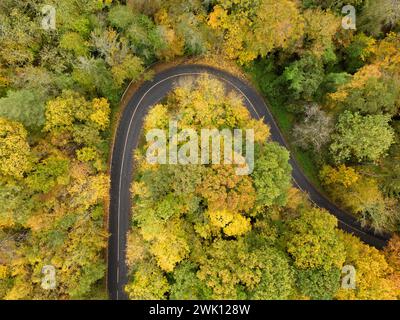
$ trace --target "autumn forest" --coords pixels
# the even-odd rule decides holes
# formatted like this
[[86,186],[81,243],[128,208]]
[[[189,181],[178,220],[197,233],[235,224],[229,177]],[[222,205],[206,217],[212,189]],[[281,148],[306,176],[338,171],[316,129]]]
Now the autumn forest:
[[[138,300],[228,300],[399,300],[400,294],[400,2],[389,0],[127,0],[1,0],[0,5],[0,300],[27,300],[107,299],[107,248],[109,235],[111,155],[116,131],[123,109],[121,101],[127,90],[155,77],[155,66],[169,66],[194,62],[231,72],[261,94],[288,145],[284,147],[273,141],[270,127],[261,120],[253,119],[239,93],[226,89],[223,82],[209,75],[183,79],[148,112],[143,122],[140,143],[134,153],[134,172],[131,187],[131,218],[126,247],[127,283],[124,290],[128,298]],[[236,175],[234,165],[148,164],[146,134],[154,128],[168,131],[169,121],[179,119],[178,131],[190,128],[197,132],[204,128],[229,129],[254,129],[254,170],[248,175]],[[291,156],[296,160],[303,173],[321,194],[377,235],[390,234],[390,239],[384,248],[376,248],[339,228],[338,219],[328,211],[315,205],[305,192],[296,188],[292,180]],[[54,287],[43,286],[44,266],[52,266],[56,276]],[[349,266],[356,271],[355,287],[343,286],[343,273]],[[54,9],[55,24],[52,28],[43,26],[44,6]],[[345,5],[355,10],[355,29],[346,18]]]

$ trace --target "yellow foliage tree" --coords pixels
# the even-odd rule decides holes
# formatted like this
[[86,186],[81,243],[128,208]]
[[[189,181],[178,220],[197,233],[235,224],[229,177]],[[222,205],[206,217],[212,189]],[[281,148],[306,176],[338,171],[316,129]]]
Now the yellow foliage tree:
[[393,271],[389,266],[383,254],[374,248],[363,244],[358,238],[340,231],[340,236],[345,244],[346,260],[344,265],[350,265],[354,267],[356,272],[356,289],[340,289],[335,298],[342,300],[352,300],[356,299],[363,300],[375,300],[396,299],[397,293],[395,289],[395,284],[389,278]]
[[329,11],[324,11],[318,8],[319,9],[311,9],[305,10],[303,14],[304,20],[304,33],[307,40],[312,42],[310,50],[318,57],[320,57],[324,54],[325,50],[332,46],[332,39],[341,26],[341,18]]
[[93,99],[91,107],[92,107],[92,111],[90,115],[90,120],[94,123],[95,123],[97,128],[100,130],[104,130],[108,127],[110,119],[109,120],[110,112],[110,108],[109,104],[105,98],[96,98],[94,99]]
[[78,94],[71,91],[64,91],[61,96],[49,101],[46,106],[46,124],[44,128],[45,131],[55,131],[60,130],[73,131],[73,125],[77,122],[82,122],[94,126],[97,130],[102,131],[106,129],[109,124],[110,106],[106,99],[102,98],[96,98],[89,102],[84,98]]
[[182,221],[178,219],[174,219],[173,221],[169,221],[150,237],[151,243],[149,251],[155,256],[158,266],[163,270],[167,272],[173,271],[177,263],[181,262],[189,254],[189,245],[186,236],[185,230]]
[[25,172],[30,168],[30,147],[27,141],[27,132],[22,124],[2,118],[0,118],[0,174],[17,178],[21,178]]
[[288,0],[279,1],[269,0],[260,0],[256,6],[251,1],[237,2],[219,0],[209,16],[208,23],[213,29],[218,30],[223,29],[225,33],[224,53],[231,59],[238,59],[241,64],[244,64],[254,60],[259,56],[264,57],[275,49],[280,48],[287,48],[302,37],[304,26],[303,20],[295,2]]
[[226,210],[219,211],[215,211],[209,212],[207,214],[210,220],[210,224],[214,227],[224,230],[222,231],[228,236],[239,236],[245,234],[251,230],[251,226],[250,219],[245,217],[240,214],[230,212]]
[[320,175],[321,179],[325,185],[329,185],[338,184],[343,186],[346,188],[350,187],[360,179],[360,175],[356,172],[354,168],[345,166],[343,163],[336,168],[326,165],[321,169]]
[[136,269],[133,282],[132,282],[125,287],[125,289],[131,299],[136,300],[153,300],[166,299],[166,294],[169,290],[169,286],[168,282],[166,278],[162,272],[158,267],[151,263],[141,263]]

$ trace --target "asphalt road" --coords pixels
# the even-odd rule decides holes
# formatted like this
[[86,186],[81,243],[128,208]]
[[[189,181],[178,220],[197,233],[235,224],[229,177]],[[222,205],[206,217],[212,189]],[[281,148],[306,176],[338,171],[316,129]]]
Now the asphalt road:
[[[127,298],[123,288],[127,282],[128,278],[125,256],[127,233],[130,229],[131,205],[130,187],[133,175],[133,151],[138,145],[143,119],[149,109],[167,95],[174,87],[179,78],[191,76],[196,77],[205,73],[212,75],[224,82],[228,90],[233,90],[241,94],[246,106],[254,118],[264,118],[264,122],[270,126],[272,139],[287,148],[287,144],[262,97],[242,80],[230,74],[207,66],[193,65],[182,65],[164,71],[157,74],[152,81],[145,82],[135,93],[122,114],[117,131],[112,155],[109,228],[110,235],[108,250],[108,269],[107,282],[110,299],[122,300]],[[390,237],[389,235],[375,235],[373,230],[362,228],[359,222],[352,216],[339,208],[320,193],[316,189],[304,175],[295,160],[291,158],[290,163],[293,168],[293,183],[300,189],[308,193],[311,200],[318,206],[326,209],[338,218],[340,228],[347,232],[352,233],[366,243],[380,249],[384,247]]]

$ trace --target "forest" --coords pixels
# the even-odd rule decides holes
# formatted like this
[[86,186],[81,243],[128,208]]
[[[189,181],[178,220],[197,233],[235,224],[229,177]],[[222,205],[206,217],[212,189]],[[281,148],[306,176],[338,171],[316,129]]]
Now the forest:
[[[60,0],[1,0],[0,10],[0,299],[107,299],[105,277],[110,176],[109,161],[113,137],[120,112],[120,100],[129,84],[152,78],[148,68],[155,63],[170,63],[180,58],[200,57],[232,64],[242,72],[263,95],[290,146],[288,151],[270,140],[269,127],[251,118],[240,98],[225,91],[221,82],[208,77],[182,83],[148,113],[143,128],[143,134],[155,127],[166,129],[169,120],[179,116],[180,124],[197,130],[211,125],[220,128],[255,128],[255,170],[250,176],[235,176],[233,166],[219,165],[214,166],[150,165],[144,161],[145,142],[135,152],[135,178],[132,182],[132,229],[128,235],[127,262],[130,274],[126,292],[133,299],[400,299],[400,98],[400,3],[390,0],[151,0]],[[292,186],[289,154],[293,155],[314,185],[331,200],[378,233],[389,232],[394,235],[384,250],[380,251],[339,230],[335,216],[311,204],[306,195]],[[58,284],[52,291],[42,288],[42,268],[47,265],[55,266]],[[353,265],[357,273],[357,287],[352,290],[341,288],[342,268]],[[352,4],[356,13],[356,30],[343,28],[342,7]],[[44,5],[55,8],[56,29],[42,28]]]

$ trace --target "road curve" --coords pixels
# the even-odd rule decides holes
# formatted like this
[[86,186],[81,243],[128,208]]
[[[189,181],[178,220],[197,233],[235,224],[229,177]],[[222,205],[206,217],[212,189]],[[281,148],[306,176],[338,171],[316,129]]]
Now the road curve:
[[[111,169],[111,181],[109,227],[108,264],[107,284],[110,299],[117,300],[128,299],[123,289],[128,279],[128,275],[125,257],[127,234],[130,228],[131,204],[130,187],[133,175],[133,151],[138,145],[143,120],[148,110],[168,94],[175,85],[179,78],[190,76],[196,77],[205,73],[213,76],[224,82],[228,90],[234,90],[243,96],[244,103],[254,118],[264,118],[264,122],[270,127],[271,135],[273,140],[288,148],[288,146],[261,95],[244,81],[226,72],[208,66],[196,65],[180,65],[156,74],[152,81],[147,81],[136,91],[123,112],[119,123],[112,152]],[[390,237],[389,235],[375,235],[372,230],[361,227],[360,223],[353,217],[339,208],[320,193],[304,175],[296,162],[293,158],[289,160],[293,170],[293,181],[298,188],[308,193],[311,200],[318,206],[326,209],[338,218],[340,228],[358,237],[366,243],[380,249],[384,247]]]

